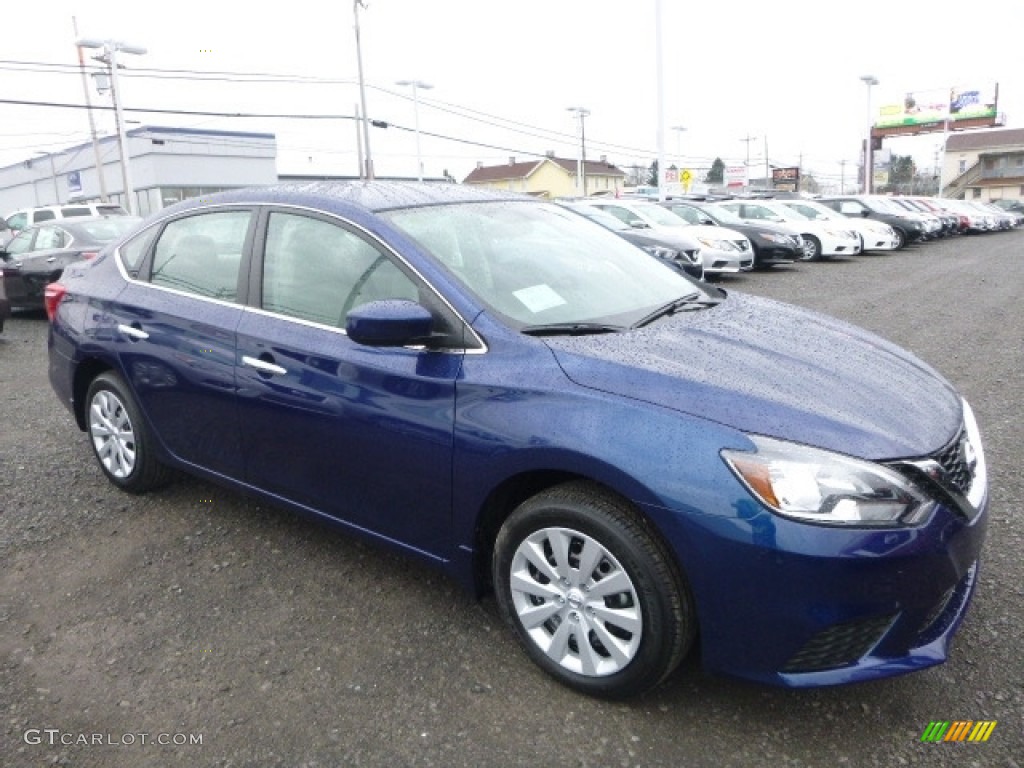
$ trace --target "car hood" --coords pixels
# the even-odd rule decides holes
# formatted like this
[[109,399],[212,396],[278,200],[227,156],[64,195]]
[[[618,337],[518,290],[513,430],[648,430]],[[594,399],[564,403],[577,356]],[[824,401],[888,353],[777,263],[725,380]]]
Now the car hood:
[[684,231],[693,237],[717,240],[727,240],[734,241],[747,239],[743,233],[725,226],[696,224],[688,226]]
[[742,231],[753,231],[768,232],[790,236],[796,236],[800,234],[800,231],[795,225],[775,222],[764,222],[749,220],[744,223]]
[[820,314],[759,297],[731,293],[725,301],[709,309],[680,312],[641,329],[616,334],[545,338],[566,375],[579,385],[667,407],[751,433],[771,436],[874,460],[915,457],[931,454],[949,442],[962,424],[961,400],[953,388],[933,369],[904,350],[860,328]]
[[701,244],[692,236],[681,230],[674,232],[630,229],[617,233],[635,244],[669,247],[679,250],[690,250],[700,248]]

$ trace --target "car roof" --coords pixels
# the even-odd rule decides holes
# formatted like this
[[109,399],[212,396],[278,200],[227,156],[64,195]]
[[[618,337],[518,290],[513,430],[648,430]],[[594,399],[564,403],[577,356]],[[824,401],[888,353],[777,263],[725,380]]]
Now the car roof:
[[214,204],[268,204],[309,205],[330,209],[353,206],[372,213],[405,208],[471,202],[498,201],[537,201],[537,197],[460,184],[372,180],[368,181],[290,183],[232,190],[187,200],[165,209],[161,213],[166,214]]

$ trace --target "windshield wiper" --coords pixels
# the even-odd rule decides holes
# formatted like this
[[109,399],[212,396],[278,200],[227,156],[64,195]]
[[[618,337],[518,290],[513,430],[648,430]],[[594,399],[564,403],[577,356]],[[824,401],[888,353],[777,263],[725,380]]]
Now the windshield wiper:
[[633,324],[630,329],[640,328],[664,316],[674,314],[676,311],[707,308],[719,304],[723,300],[708,297],[702,298],[700,293],[694,293],[674,300],[656,309]]
[[626,329],[620,326],[606,324],[581,322],[582,323],[558,323],[531,325],[526,326],[520,329],[521,333],[537,336],[543,336],[568,335],[572,336],[621,332]]

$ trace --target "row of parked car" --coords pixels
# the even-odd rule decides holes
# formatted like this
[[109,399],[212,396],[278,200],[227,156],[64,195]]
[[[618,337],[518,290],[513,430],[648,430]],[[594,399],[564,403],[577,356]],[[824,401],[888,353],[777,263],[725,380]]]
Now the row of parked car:
[[[981,202],[917,197],[850,196],[815,199],[718,199],[676,198],[661,202],[647,198],[591,198],[562,202],[696,278],[871,251],[899,249],[910,243],[957,234],[1003,230],[1021,226],[1024,213]],[[18,210],[0,221],[0,248],[0,331],[11,308],[42,308],[45,285],[58,279],[67,264],[93,256],[106,244],[119,238],[141,221],[116,205],[91,203]]]
[[566,201],[566,205],[617,232],[662,259],[672,262],[689,274],[699,277],[856,254],[866,251],[895,250],[916,242],[952,235],[1007,230],[1024,224],[1024,214],[980,202],[918,197],[858,196],[811,199],[736,199],[678,198],[660,201],[642,197],[610,198],[605,197]]

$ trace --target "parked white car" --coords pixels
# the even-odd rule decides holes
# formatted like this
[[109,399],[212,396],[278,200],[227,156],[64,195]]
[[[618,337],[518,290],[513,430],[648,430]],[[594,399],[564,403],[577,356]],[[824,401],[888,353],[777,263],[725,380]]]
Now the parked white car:
[[824,205],[811,200],[779,200],[778,202],[794,210],[812,221],[831,221],[838,227],[851,229],[859,235],[861,242],[861,251],[876,250],[894,250],[900,247],[900,239],[894,229],[884,222],[865,218],[855,219],[844,215]]
[[67,218],[121,215],[128,215],[127,211],[117,204],[101,203],[71,203],[20,209],[10,213],[0,221],[0,245],[4,245],[21,231],[35,224]]
[[860,237],[853,229],[842,222],[813,220],[776,200],[731,200],[719,204],[742,218],[754,221],[765,221],[790,224],[799,230],[804,240],[804,260],[813,261],[825,257],[855,255],[861,252]]
[[597,198],[579,201],[600,208],[634,228],[668,232],[678,232],[682,229],[700,243],[705,275],[720,273],[733,273],[752,270],[754,266],[754,251],[748,238],[741,233],[726,227],[701,225],[693,225],[682,217],[655,203],[634,199],[618,199]]

